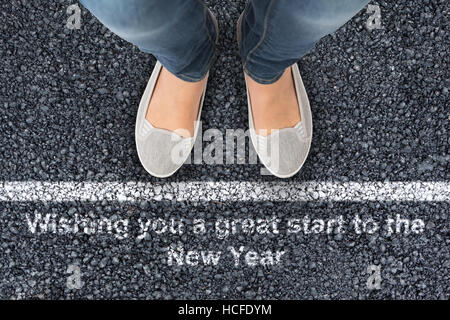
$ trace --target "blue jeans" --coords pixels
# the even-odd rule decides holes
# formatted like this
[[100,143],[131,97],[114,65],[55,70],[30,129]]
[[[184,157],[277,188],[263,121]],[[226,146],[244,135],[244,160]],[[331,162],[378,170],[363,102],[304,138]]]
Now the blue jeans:
[[[138,46],[142,51],[153,54],[171,73],[186,81],[198,81],[204,78],[214,60],[217,51],[216,42],[218,36],[213,19],[202,0],[79,0],[88,9],[109,29],[124,39]],[[304,55],[324,36],[336,30],[364,7],[370,0],[248,0],[241,25],[241,41],[239,48],[245,71],[255,81],[266,84],[273,83],[281,77],[285,69],[297,61]]]

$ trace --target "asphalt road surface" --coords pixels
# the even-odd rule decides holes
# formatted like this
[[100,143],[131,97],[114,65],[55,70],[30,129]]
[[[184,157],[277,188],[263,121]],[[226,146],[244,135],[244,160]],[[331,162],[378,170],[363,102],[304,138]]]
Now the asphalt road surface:
[[[449,13],[447,0],[400,0],[371,2],[381,9],[381,27],[366,24],[374,13],[365,9],[334,34],[323,38],[311,52],[298,62],[310,99],[313,116],[314,132],[310,156],[300,173],[287,181],[261,174],[262,164],[188,164],[168,180],[151,178],[140,165],[135,148],[134,125],[138,104],[156,60],[112,34],[81,6],[80,29],[66,27],[72,13],[65,10],[76,1],[13,0],[0,2],[0,299],[75,299],[84,298],[159,299],[242,298],[269,299],[448,299],[450,294],[448,129],[449,125]],[[220,29],[220,55],[212,69],[202,119],[203,130],[247,129],[247,108],[243,74],[234,34],[235,24],[246,1],[209,0],[208,5],[217,16]]]

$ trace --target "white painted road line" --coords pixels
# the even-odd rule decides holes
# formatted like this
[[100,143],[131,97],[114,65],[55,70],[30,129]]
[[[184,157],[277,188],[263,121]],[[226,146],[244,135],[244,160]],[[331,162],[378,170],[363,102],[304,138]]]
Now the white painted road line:
[[121,182],[52,182],[30,181],[2,181],[0,185],[0,201],[13,202],[41,201],[46,202],[89,201],[100,201],[137,202],[145,200],[154,201],[168,200],[185,201],[299,201],[350,201],[354,202],[371,201],[434,201],[439,202],[450,201],[450,184],[446,182],[322,182],[318,181],[300,182],[240,182],[236,181],[226,182],[171,182],[165,183]]

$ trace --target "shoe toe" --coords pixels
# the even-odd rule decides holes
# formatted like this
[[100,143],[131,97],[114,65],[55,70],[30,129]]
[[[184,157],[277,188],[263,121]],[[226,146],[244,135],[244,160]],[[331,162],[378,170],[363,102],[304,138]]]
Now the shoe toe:
[[276,176],[282,178],[288,178],[296,174],[302,167],[308,155],[311,141],[307,138],[299,136],[299,134],[295,130],[283,129],[276,134],[269,136],[267,143],[268,147],[266,153],[268,155],[262,158],[264,165]]
[[304,163],[308,155],[309,151],[310,142],[306,139],[300,139],[296,133],[291,131],[280,132],[280,158],[278,171],[275,172],[280,176],[287,177],[292,176],[300,170]]
[[193,139],[186,138],[182,138],[178,135],[174,133],[166,132],[155,130],[144,138],[137,140],[137,149],[140,160],[144,168],[151,174],[157,177],[168,177],[177,171],[183,164],[189,155],[190,151],[191,141]]

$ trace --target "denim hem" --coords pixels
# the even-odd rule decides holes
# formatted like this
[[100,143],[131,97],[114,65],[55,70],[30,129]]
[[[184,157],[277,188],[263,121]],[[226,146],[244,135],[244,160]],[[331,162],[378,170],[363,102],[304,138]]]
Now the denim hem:
[[[204,71],[200,72],[200,77],[193,77],[186,74],[174,72],[171,68],[166,66],[164,62],[159,59],[155,55],[155,57],[161,64],[165,68],[171,73],[178,78],[187,82],[198,82],[204,79],[208,73],[217,56],[218,50],[217,45],[219,37],[219,31],[218,27],[215,23],[215,19],[212,14],[207,7],[203,3],[204,12],[204,18],[205,22],[204,22],[203,26],[206,32],[213,51]],[[216,36],[215,42],[212,38],[206,24],[207,18],[206,14],[210,16],[212,20]],[[152,53],[144,49],[139,48],[142,52],[152,54]],[[202,2],[199,1],[200,5]]]
[[[185,74],[180,74],[174,73],[167,68],[171,72],[177,77],[185,81],[190,82],[198,82],[204,79],[208,73],[217,56],[218,50],[217,46],[219,37],[219,31],[218,27],[215,22],[215,17],[212,16],[212,12],[208,8],[202,1],[198,0],[199,4],[203,6],[204,12],[204,22],[203,26],[207,34],[210,43],[213,49],[213,52],[210,59],[206,66],[205,70],[202,72],[200,77],[192,77]],[[207,25],[207,19],[208,19],[207,15],[209,15],[212,21],[214,28],[216,36],[215,40],[212,39],[209,31]]]
[[205,77],[208,73],[217,56],[218,49],[215,47],[212,55],[207,65],[206,70],[202,72],[200,77],[193,77],[183,74],[178,74],[173,72],[167,68],[172,74],[181,79],[188,82],[198,82],[204,79]]
[[256,82],[260,84],[272,84],[279,80],[282,76],[285,71],[285,69],[280,73],[276,75],[276,76],[269,79],[262,78],[257,76],[253,73],[249,72],[248,68],[244,67],[244,72],[251,78]]
[[205,77],[208,73],[209,69],[200,77],[192,77],[182,74],[178,74],[174,73],[163,65],[163,67],[164,67],[168,70],[175,76],[178,78],[187,82],[198,82],[204,79]]

